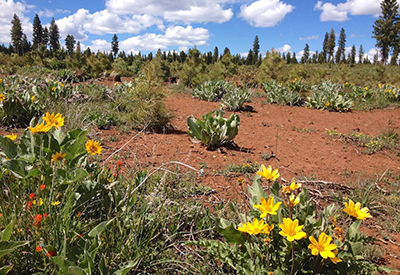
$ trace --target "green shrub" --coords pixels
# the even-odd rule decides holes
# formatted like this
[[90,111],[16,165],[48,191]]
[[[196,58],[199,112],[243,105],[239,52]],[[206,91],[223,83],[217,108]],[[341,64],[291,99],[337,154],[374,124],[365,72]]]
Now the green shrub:
[[330,81],[324,81],[319,85],[315,85],[311,87],[311,96],[307,97],[306,106],[311,108],[322,109],[326,109],[330,111],[334,111],[343,112],[349,111],[354,104],[349,94],[343,92],[344,88],[343,85],[333,83]]
[[247,88],[233,88],[233,89],[229,91],[222,97],[221,102],[221,106],[231,111],[237,111],[241,110],[245,102],[251,101],[250,100],[250,94]]
[[227,119],[224,118],[224,113],[221,111],[213,111],[203,116],[203,121],[200,119],[196,119],[192,116],[187,118],[187,122],[189,130],[188,132],[190,136],[195,138],[201,141],[205,145],[211,148],[219,147],[228,143],[232,142],[238,133],[239,126],[240,122],[240,118],[237,114],[233,114]]
[[208,101],[217,101],[221,99],[225,93],[226,93],[233,88],[231,84],[223,80],[218,80],[220,81],[207,81],[200,85],[195,88],[192,93],[192,96],[201,100]]
[[299,93],[296,89],[302,89],[300,85],[296,84],[292,84],[292,89],[285,87],[280,83],[275,80],[271,79],[271,80],[264,82],[262,85],[263,90],[266,92],[268,102],[277,104],[282,105],[297,106],[302,104],[302,99]]

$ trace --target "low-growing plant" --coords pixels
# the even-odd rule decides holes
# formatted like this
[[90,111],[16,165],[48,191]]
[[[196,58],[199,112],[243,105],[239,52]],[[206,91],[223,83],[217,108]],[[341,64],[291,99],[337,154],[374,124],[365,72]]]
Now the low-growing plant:
[[[235,274],[367,274],[379,271],[390,272],[390,268],[378,266],[364,257],[365,246],[370,244],[371,238],[360,234],[361,221],[372,217],[367,207],[362,208],[360,203],[355,203],[351,200],[344,202],[344,208],[332,204],[327,206],[318,213],[306,189],[294,180],[288,185],[278,183],[279,173],[278,169],[266,168],[262,166],[255,179],[253,185],[249,190],[250,204],[250,212],[240,214],[232,203],[230,207],[238,213],[237,220],[229,221],[221,218],[217,231],[225,238],[221,240],[201,240],[188,242],[187,245],[196,245],[206,248],[206,253],[234,270]],[[266,192],[260,182],[262,178],[268,182]]]
[[280,83],[275,80],[271,79],[272,80],[267,81],[262,84],[262,87],[266,94],[267,94],[267,98],[268,102],[277,104],[282,105],[297,106],[302,104],[302,99],[299,93],[296,89],[297,86],[293,86],[292,88],[287,88],[285,87]]
[[312,94],[307,97],[307,101],[305,103],[307,107],[318,109],[325,109],[331,111],[345,112],[350,110],[353,105],[353,101],[348,94],[343,92],[343,85],[333,83],[330,81],[325,81],[318,85],[311,86]]
[[201,100],[208,101],[217,101],[221,99],[227,92],[233,88],[232,84],[223,80],[218,80],[220,81],[207,81],[200,85],[195,88],[192,93],[192,96]]
[[221,104],[222,108],[225,108],[231,111],[240,111],[243,107],[244,103],[250,101],[250,94],[247,88],[233,88],[233,89],[229,91],[223,96],[221,100]]
[[236,114],[232,114],[228,119],[224,118],[224,112],[219,110],[220,111],[213,111],[207,114],[202,116],[203,120],[194,118],[193,116],[187,117],[188,130],[188,134],[193,137],[201,141],[201,143],[205,145],[210,148],[219,147],[226,144],[231,143],[238,133],[240,122],[240,117]]

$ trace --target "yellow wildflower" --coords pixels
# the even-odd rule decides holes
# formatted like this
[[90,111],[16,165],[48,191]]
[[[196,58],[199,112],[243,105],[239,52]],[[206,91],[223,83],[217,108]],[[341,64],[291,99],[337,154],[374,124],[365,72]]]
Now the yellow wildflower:
[[92,155],[99,154],[101,154],[102,148],[99,142],[97,141],[88,140],[85,145],[85,147],[88,153]]
[[2,92],[0,95],[0,102],[4,101],[6,98],[4,94]]
[[282,187],[283,193],[284,191],[287,195],[288,194],[297,189],[301,187],[303,185],[300,183],[298,183],[294,180],[292,180],[291,184],[288,186],[283,185]]
[[298,224],[299,222],[296,218],[293,222],[290,218],[283,218],[283,224],[279,224],[280,229],[282,230],[278,233],[287,239],[287,240],[291,242],[295,240],[299,240],[308,236],[305,232],[301,231],[304,225],[300,226]]
[[33,95],[31,98],[31,99],[32,104],[35,100],[37,98]]
[[269,225],[268,224],[264,224],[264,220],[258,220],[257,218],[253,218],[253,223],[247,222],[248,223],[242,225],[242,227],[238,227],[238,230],[242,232],[247,233],[251,235],[263,234],[267,234],[269,235],[272,230],[273,230],[274,226],[273,224]]
[[351,216],[352,216],[360,220],[364,220],[367,218],[372,218],[367,207],[361,208],[361,205],[358,201],[355,205],[354,202],[351,200],[349,200],[349,203],[344,203],[345,205],[345,207],[343,211]]
[[45,133],[49,131],[52,127],[52,125],[50,124],[46,124],[46,125],[43,123],[39,124],[34,127],[28,127],[31,132],[34,133]]
[[64,119],[60,113],[55,114],[53,113],[51,114],[47,112],[43,119],[46,123],[51,125],[52,126],[56,127],[56,129],[64,125]]
[[311,249],[311,254],[316,256],[316,255],[320,254],[322,258],[327,259],[328,257],[331,258],[335,257],[335,254],[331,251],[337,248],[337,245],[333,244],[330,243],[332,239],[331,237],[322,232],[318,238],[318,243],[316,240],[313,236],[310,236],[309,239],[311,243],[312,244],[309,244],[308,248]]
[[61,160],[66,156],[66,153],[58,152],[56,152],[56,153],[52,155],[52,161],[56,161]]
[[273,202],[274,197],[270,196],[268,199],[268,201],[265,200],[265,198],[261,197],[261,204],[259,205],[253,205],[253,207],[261,211],[262,213],[260,217],[262,218],[267,216],[268,214],[271,215],[277,215],[277,212],[276,212],[279,208],[282,202],[277,202],[275,205]]
[[[290,194],[289,201],[289,205],[292,207],[297,206],[295,205],[299,204],[300,200],[299,196],[296,196],[295,198],[294,194]],[[286,203],[285,201],[285,204],[287,207]]]
[[58,206],[60,203],[60,201],[54,201],[56,202],[51,202],[51,205],[54,206]]
[[262,166],[262,171],[257,171],[257,174],[263,177],[269,181],[273,182],[274,181],[280,176],[278,170],[279,169],[276,169],[272,170],[272,168],[269,164],[268,168],[264,168],[266,167],[263,165]]
[[17,137],[17,135],[15,134],[12,134],[4,136],[12,140],[13,142]]
[[330,260],[335,264],[339,263],[337,262],[341,262],[343,261],[339,258],[335,256],[338,254],[338,250],[336,249],[332,251],[334,255],[334,257],[329,257]]
[[31,202],[35,205],[37,204],[40,205],[38,206],[43,205],[43,201],[41,197],[39,200],[40,201],[33,200],[33,202]]

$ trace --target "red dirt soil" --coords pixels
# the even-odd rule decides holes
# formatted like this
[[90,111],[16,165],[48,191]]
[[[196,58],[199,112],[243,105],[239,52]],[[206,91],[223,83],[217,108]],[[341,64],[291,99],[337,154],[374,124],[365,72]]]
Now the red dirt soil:
[[[224,147],[219,150],[209,151],[205,146],[194,142],[187,133],[187,117],[193,115],[196,119],[209,112],[221,108],[218,102],[207,102],[192,98],[190,94],[180,93],[168,95],[165,103],[175,116],[171,122],[173,130],[167,130],[163,133],[120,133],[115,130],[97,131],[98,136],[106,147],[103,158],[108,156],[125,145],[123,149],[116,154],[123,159],[125,167],[155,168],[162,165],[173,170],[176,164],[166,164],[170,161],[178,161],[197,169],[203,168],[203,175],[197,177],[197,182],[212,188],[214,192],[201,198],[208,204],[225,202],[239,199],[238,177],[244,176],[238,173],[221,174],[228,164],[257,163],[279,168],[281,180],[289,181],[293,178],[306,181],[307,188],[317,190],[312,194],[324,204],[333,201],[329,194],[334,190],[346,192],[351,199],[353,187],[359,187],[363,179],[378,179],[388,170],[400,176],[400,157],[396,152],[382,151],[369,155],[363,153],[364,148],[334,140],[327,135],[326,129],[335,130],[340,133],[347,134],[354,132],[375,136],[391,130],[400,133],[400,108],[389,108],[384,110],[356,111],[345,113],[331,112],[302,108],[265,104],[265,98],[255,98],[248,104],[253,108],[253,112],[240,112],[240,121],[239,133],[235,139],[236,147]],[[382,228],[373,221],[363,223],[362,233],[382,240],[376,243],[385,247],[386,252],[383,259],[383,264],[400,270],[399,234],[381,235]],[[266,161],[261,156],[266,153],[276,156]],[[378,182],[380,188],[385,189],[385,184]],[[252,178],[246,178],[247,185],[251,183]],[[183,166],[181,171],[192,170]],[[231,113],[227,112],[225,118]]]
[[[223,147],[219,150],[211,151],[199,143],[194,143],[187,133],[187,117],[191,115],[198,118],[209,112],[221,108],[218,102],[206,102],[195,99],[187,93],[170,93],[166,99],[166,105],[174,116],[171,122],[173,130],[167,130],[163,133],[153,133],[139,132],[121,133],[115,129],[107,130],[96,130],[91,132],[91,137],[103,141],[103,161],[113,154],[123,163],[124,169],[133,168],[152,169],[164,164],[166,168],[175,169],[177,164],[166,164],[170,161],[179,161],[198,170],[203,169],[203,174],[197,177],[197,182],[215,190],[211,193],[200,198],[208,204],[225,202],[239,199],[238,177],[243,175],[237,173],[223,174],[226,166],[232,164],[257,163],[279,168],[281,180],[289,181],[293,178],[304,181],[307,188],[315,190],[312,194],[324,204],[334,201],[329,192],[335,190],[344,192],[352,199],[352,187],[360,188],[363,179],[378,179],[389,170],[399,178],[400,172],[400,157],[396,152],[384,150],[371,155],[363,154],[364,148],[334,140],[327,135],[326,130],[335,130],[340,133],[347,134],[354,132],[375,136],[391,130],[400,133],[400,108],[390,108],[382,110],[356,111],[346,113],[330,112],[303,108],[264,104],[265,97],[254,98],[248,105],[253,108],[253,112],[240,112],[240,121],[239,133],[234,141],[237,147]],[[400,270],[399,234],[382,234],[382,227],[372,220],[363,224],[362,230],[365,234],[381,239],[377,244],[385,248],[384,264]],[[115,157],[110,157],[107,164],[115,168]],[[182,172],[193,170],[185,166],[178,165]],[[273,157],[267,161],[262,158],[262,154],[268,154]],[[378,181],[378,188],[386,189],[385,184]],[[245,180],[247,186],[252,180],[251,176]],[[383,222],[382,217],[377,217],[379,222]],[[232,113],[227,111],[226,118]]]

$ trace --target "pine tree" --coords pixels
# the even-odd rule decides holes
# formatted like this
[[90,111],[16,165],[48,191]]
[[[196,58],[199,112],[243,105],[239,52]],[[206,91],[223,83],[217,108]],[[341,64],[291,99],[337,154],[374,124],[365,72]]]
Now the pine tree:
[[335,33],[334,29],[331,29],[329,36],[329,38],[327,42],[326,49],[327,47],[328,59],[328,63],[332,62],[333,61],[333,57],[335,45]]
[[15,13],[11,22],[12,26],[11,31],[11,37],[12,45],[14,48],[16,53],[19,55],[22,53],[22,45],[23,31],[20,19],[19,18]]
[[218,47],[215,47],[214,50],[213,54],[213,58],[212,62],[215,63],[218,61],[219,57]]
[[43,32],[42,41],[42,43],[46,48],[49,43],[49,32],[47,27],[44,27]]
[[294,51],[291,58],[291,64],[298,64],[298,61],[296,57],[296,53]]
[[356,54],[356,49],[355,45],[353,45],[351,51],[350,55],[350,59],[347,61],[351,64],[355,64]]
[[228,47],[225,47],[223,52],[223,56],[226,56],[224,55],[229,54],[230,56],[231,53]]
[[360,45],[359,52],[359,59],[358,63],[361,64],[363,63],[364,56],[364,52],[363,47],[364,46]]
[[303,64],[308,62],[309,57],[310,53],[309,52],[309,47],[308,43],[306,43],[303,53],[303,55],[301,59],[301,63]]
[[323,43],[323,49],[321,53],[322,55],[322,60],[323,58],[322,62],[325,63],[327,60],[327,56],[329,51],[328,46],[329,36],[328,32],[326,32]]
[[396,45],[400,43],[400,20],[398,12],[399,4],[398,6],[397,0],[384,0],[381,4],[382,15],[374,22],[373,30],[373,34],[375,34],[371,37],[376,39],[376,47],[380,49],[380,52],[382,56],[382,63],[385,64],[391,51],[393,51]]
[[340,34],[339,37],[338,43],[339,61],[338,59],[337,63],[341,62],[345,62],[346,58],[345,54],[346,40],[346,36],[344,28],[341,28]]
[[38,14],[36,14],[33,21],[33,30],[32,37],[33,35],[32,41],[33,45],[31,46],[35,49],[37,49],[40,44],[42,44],[43,38],[43,28],[40,20]]
[[119,50],[119,45],[118,38],[116,34],[114,34],[112,38],[111,46],[111,50],[114,55],[115,56],[116,56]]
[[30,51],[31,49],[31,45],[29,41],[28,43],[27,36],[24,34],[23,33],[21,45],[22,53],[21,53],[22,55]]
[[290,52],[287,52],[286,57],[286,63],[289,64],[291,63],[291,56]]
[[59,29],[56,23],[54,18],[52,18],[51,23],[49,29],[49,37],[50,51],[53,53],[59,49],[60,47],[59,39],[61,38],[59,31]]
[[74,51],[75,47],[76,40],[75,39],[73,35],[68,34],[65,39],[65,46],[67,50],[67,54],[70,55],[72,55]]
[[253,43],[253,51],[252,49],[253,55],[252,61],[253,63],[251,64],[256,64],[258,60],[259,50],[260,49],[259,40],[258,36],[256,35],[254,40]]
[[246,65],[250,65],[254,64],[254,56],[255,56],[252,50],[250,49],[247,56],[246,61]]

